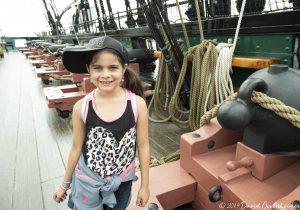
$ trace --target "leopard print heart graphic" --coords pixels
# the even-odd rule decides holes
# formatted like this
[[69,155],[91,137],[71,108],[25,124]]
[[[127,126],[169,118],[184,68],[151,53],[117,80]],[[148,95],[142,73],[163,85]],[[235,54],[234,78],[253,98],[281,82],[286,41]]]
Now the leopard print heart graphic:
[[118,142],[111,131],[109,129],[101,127],[95,127],[91,129],[87,135],[88,139],[86,142],[86,148],[88,152],[86,154],[87,162],[87,166],[92,170],[99,174],[102,177],[109,176],[115,174],[120,174],[131,164],[134,159],[135,153],[136,128],[134,125],[130,130],[126,132],[122,139]]

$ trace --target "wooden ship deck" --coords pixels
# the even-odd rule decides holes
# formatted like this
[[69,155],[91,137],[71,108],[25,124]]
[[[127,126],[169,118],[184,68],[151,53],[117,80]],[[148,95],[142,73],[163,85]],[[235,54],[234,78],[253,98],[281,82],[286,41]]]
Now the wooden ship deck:
[[[34,70],[28,59],[21,52],[12,52],[5,54],[5,58],[0,60],[0,93],[1,97],[0,110],[1,121],[0,138],[0,163],[2,175],[0,181],[0,210],[52,210],[57,209],[61,210],[68,209],[66,201],[61,204],[57,204],[53,201],[52,196],[54,190],[60,183],[63,177],[64,171],[66,166],[68,153],[71,145],[71,135],[72,129],[70,123],[71,118],[62,119],[58,115],[55,109],[48,109],[43,91],[44,85]],[[150,142],[152,155],[158,159],[179,149],[179,145],[180,135],[188,130],[179,129],[176,125],[170,123],[150,123]],[[63,81],[55,81],[48,86],[58,85],[64,85]]]

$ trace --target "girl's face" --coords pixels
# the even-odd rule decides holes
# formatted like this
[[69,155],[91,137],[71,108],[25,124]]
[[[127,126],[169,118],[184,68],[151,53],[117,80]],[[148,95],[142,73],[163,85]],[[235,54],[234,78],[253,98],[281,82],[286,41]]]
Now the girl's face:
[[118,88],[119,87],[123,77],[123,75],[125,71],[125,66],[123,66],[118,56],[108,51],[103,50],[94,55],[92,61],[88,66],[87,64],[88,71],[90,74],[90,78],[92,83],[101,91],[108,92],[106,93],[112,92]]

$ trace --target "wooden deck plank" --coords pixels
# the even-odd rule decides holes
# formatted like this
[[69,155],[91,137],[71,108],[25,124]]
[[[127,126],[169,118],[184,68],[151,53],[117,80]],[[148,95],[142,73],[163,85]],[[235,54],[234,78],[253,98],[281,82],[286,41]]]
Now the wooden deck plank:
[[49,115],[54,114],[48,111],[50,111],[47,107],[46,100],[43,99],[39,93],[40,89],[34,80],[31,84],[33,84],[32,88],[38,91],[33,91],[32,96],[32,102],[34,113],[33,112],[34,118],[34,123],[36,135],[38,151],[39,162],[41,174],[41,180],[42,182],[56,178],[63,175],[65,169],[55,137],[51,131],[51,128],[48,123],[45,119],[47,119]]
[[19,116],[20,114],[19,120],[17,146],[17,155],[15,167],[15,180],[13,192],[13,202],[12,209],[21,210],[43,209],[43,200],[41,188],[40,171],[37,150],[35,130],[34,126],[33,109],[31,101],[31,88],[27,80],[31,78],[28,69],[24,67],[26,69],[18,68],[20,72],[14,72],[21,74],[21,81],[20,88],[21,90]]
[[[10,72],[15,70],[16,66],[12,64],[13,58],[9,56],[6,56],[5,59],[0,59],[0,95],[4,103],[0,103],[0,113],[2,124],[0,131],[0,165],[2,176],[1,174],[0,185],[1,192],[0,195],[0,209],[11,210],[13,201],[13,192],[15,176],[15,166],[17,150],[17,134],[19,114],[20,89],[19,85],[21,76],[18,74],[14,75]],[[11,86],[10,81],[14,81],[15,85]]]
[[150,142],[152,155],[155,157],[159,159],[160,158],[176,151],[179,149],[180,137],[183,133],[189,132],[189,129],[186,129],[180,128],[171,122],[159,123],[150,122],[149,131]]

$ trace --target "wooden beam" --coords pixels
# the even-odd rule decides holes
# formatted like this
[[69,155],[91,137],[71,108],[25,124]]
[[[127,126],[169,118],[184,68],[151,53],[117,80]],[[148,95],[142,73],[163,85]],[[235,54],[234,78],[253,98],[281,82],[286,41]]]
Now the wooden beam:
[[274,64],[279,64],[280,62],[280,60],[275,58],[264,58],[246,57],[242,57],[234,56],[232,62],[232,66],[235,67],[243,68],[260,69],[267,68],[269,65]]
[[[280,60],[276,58],[264,58],[254,57],[250,57],[234,56],[232,62],[232,67],[246,68],[255,69],[260,69],[267,68],[269,65],[274,64],[279,64],[280,62]],[[155,51],[154,53],[154,57],[159,58],[161,54],[161,52],[159,51]],[[193,58],[189,58],[190,62],[192,59]]]

